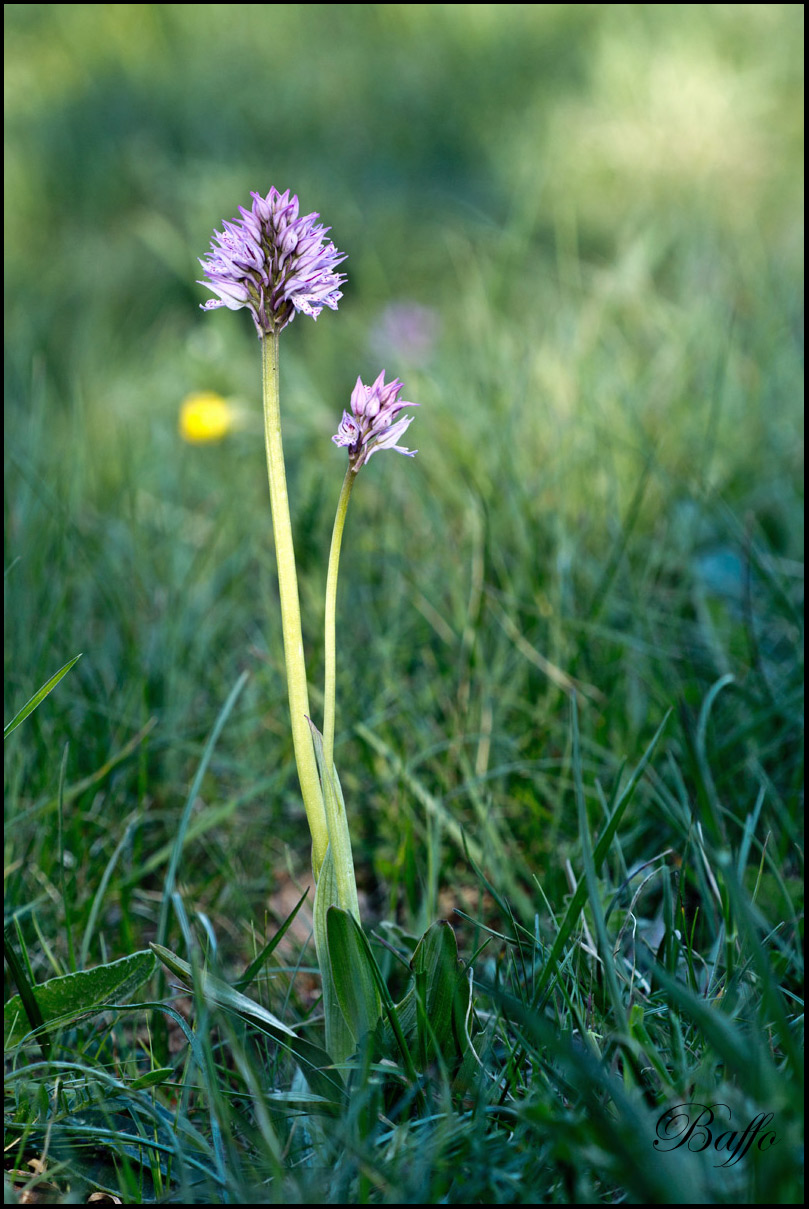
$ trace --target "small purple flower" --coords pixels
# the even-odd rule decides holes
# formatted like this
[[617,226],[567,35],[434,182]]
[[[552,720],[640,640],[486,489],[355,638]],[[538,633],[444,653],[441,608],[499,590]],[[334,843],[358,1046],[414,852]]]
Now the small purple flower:
[[334,270],[345,258],[325,236],[329,229],[316,223],[317,213],[299,217],[299,198],[272,188],[265,198],[254,191],[251,211],[239,206],[241,218],[223,224],[223,231],[215,232],[208,259],[200,260],[206,279],[199,282],[218,296],[201,305],[208,311],[225,306],[233,311],[248,306],[253,317],[259,337],[271,332],[279,332],[300,312],[317,319],[324,305],[336,310],[346,276]]
[[372,327],[369,340],[372,350],[382,358],[392,356],[413,365],[424,365],[430,360],[441,326],[440,316],[433,308],[405,300],[390,303],[384,307]]
[[413,417],[396,418],[402,409],[419,405],[398,399],[404,384],[397,380],[385,385],[383,370],[371,386],[367,386],[358,378],[350,399],[352,414],[345,410],[337,432],[331,439],[339,446],[348,447],[350,467],[356,473],[374,453],[382,449],[391,449],[411,457],[417,452],[396,444],[412,422]]

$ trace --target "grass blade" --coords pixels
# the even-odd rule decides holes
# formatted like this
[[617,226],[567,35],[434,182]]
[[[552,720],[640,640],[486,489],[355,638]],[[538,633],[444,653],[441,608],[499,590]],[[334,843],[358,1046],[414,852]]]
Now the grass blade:
[[82,656],[81,651],[61,668],[47,681],[40,688],[8,723],[4,725],[4,739],[8,737],[37,707],[71,669]]

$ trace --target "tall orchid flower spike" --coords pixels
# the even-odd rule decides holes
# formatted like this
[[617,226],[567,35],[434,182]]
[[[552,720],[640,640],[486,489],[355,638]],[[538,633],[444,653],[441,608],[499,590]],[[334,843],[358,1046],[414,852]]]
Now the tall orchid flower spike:
[[350,399],[351,413],[344,411],[337,433],[331,439],[339,446],[348,447],[350,470],[355,473],[379,450],[390,449],[411,457],[417,452],[397,444],[412,422],[413,417],[396,418],[404,408],[419,405],[398,399],[404,384],[397,380],[384,384],[384,369],[371,386],[367,386],[358,378]]
[[301,789],[312,838],[313,871],[317,880],[329,846],[328,824],[308,719],[310,715],[296,568],[283,450],[280,407],[279,336],[299,312],[316,319],[325,305],[336,311],[345,275],[335,270],[346,259],[326,237],[329,229],[317,223],[318,213],[300,216],[298,198],[271,188],[266,197],[253,191],[251,209],[239,208],[240,217],[224,223],[222,231],[215,232],[208,258],[200,261],[206,277],[200,282],[215,294],[201,309],[249,309],[261,344],[265,442],[276,557],[292,735]]
[[271,332],[280,332],[299,312],[317,318],[325,305],[336,310],[346,276],[334,270],[345,258],[325,236],[329,229],[316,223],[317,213],[299,217],[299,198],[272,188],[265,198],[253,191],[253,208],[238,207],[242,218],[223,223],[223,231],[215,232],[208,260],[200,260],[206,278],[199,282],[218,296],[201,305],[204,310],[226,307],[235,311],[246,306],[251,312],[259,337]]

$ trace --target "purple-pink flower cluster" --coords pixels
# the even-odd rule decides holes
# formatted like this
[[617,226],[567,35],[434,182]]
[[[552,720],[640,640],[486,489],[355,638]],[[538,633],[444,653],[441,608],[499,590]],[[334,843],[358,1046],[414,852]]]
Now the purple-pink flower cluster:
[[300,312],[316,319],[325,305],[336,310],[346,276],[334,270],[345,258],[325,236],[329,229],[317,223],[318,213],[300,216],[298,197],[272,188],[265,198],[254,191],[252,209],[238,208],[242,218],[223,223],[223,230],[215,233],[208,260],[200,260],[206,277],[200,282],[218,296],[207,301],[201,309],[210,310],[225,306],[233,311],[245,307],[251,311],[259,337],[282,330]]
[[412,422],[413,417],[396,418],[402,409],[419,405],[398,399],[404,384],[395,379],[386,385],[383,370],[371,386],[367,386],[358,378],[350,399],[351,413],[344,411],[338,431],[331,439],[339,446],[348,447],[350,467],[355,473],[376,452],[383,449],[390,449],[412,457],[417,452],[396,444]]

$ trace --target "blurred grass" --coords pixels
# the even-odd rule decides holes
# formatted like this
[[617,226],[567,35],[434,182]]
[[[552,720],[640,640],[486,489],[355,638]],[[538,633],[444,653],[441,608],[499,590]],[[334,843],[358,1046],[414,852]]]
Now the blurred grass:
[[[555,808],[537,795],[533,772],[555,776],[564,763],[564,695],[541,671],[543,657],[594,688],[588,726],[598,764],[637,750],[672,702],[695,708],[709,683],[730,669],[740,681],[738,708],[793,690],[800,493],[800,58],[796,7],[525,6],[281,6],[234,11],[217,6],[7,7],[7,562],[7,712],[76,649],[88,651],[70,686],[11,753],[14,776],[29,801],[54,793],[54,748],[70,741],[69,778],[89,775],[155,715],[160,721],[138,759],[85,805],[100,847],[113,843],[123,815],[148,798],[147,833],[169,826],[203,735],[243,666],[254,672],[211,793],[235,800],[246,860],[272,793],[273,836],[303,846],[285,723],[261,443],[251,432],[204,450],[183,447],[174,431],[179,400],[191,388],[224,390],[258,405],[257,347],[243,315],[201,316],[194,257],[205,252],[212,228],[255,188],[290,185],[331,224],[351,276],[340,314],[284,333],[284,399],[312,679],[318,685],[323,563],[341,466],[328,441],[356,373],[374,374],[373,325],[386,301],[410,298],[435,309],[440,342],[428,364],[386,363],[420,403],[417,463],[371,470],[352,505],[341,604],[341,767],[378,853],[381,830],[396,841],[396,786],[380,793],[352,726],[367,721],[468,821],[470,785],[492,798],[540,864]],[[754,726],[733,757],[741,770],[755,757],[792,786],[779,744]],[[273,839],[244,885],[264,886]]]
[[[290,188],[331,227],[350,277],[339,312],[284,332],[282,398],[315,714],[322,675],[319,646],[326,550],[344,462],[329,440],[356,378],[387,369],[421,405],[412,431],[416,460],[373,459],[352,499],[341,578],[337,762],[352,817],[370,917],[396,911],[415,929],[477,892],[453,830],[462,825],[502,894],[540,913],[534,876],[556,911],[570,890],[564,861],[580,859],[565,676],[578,684],[587,811],[596,830],[623,759],[635,762],[672,706],[662,754],[624,822],[613,878],[671,848],[683,871],[682,898],[700,897],[696,943],[720,943],[694,833],[699,821],[717,847],[738,847],[757,799],[758,907],[791,930],[801,917],[799,846],[802,769],[802,8],[794,5],[203,5],[6,5],[6,718],[78,650],[85,657],[6,744],[6,914],[21,914],[37,972],[67,964],[63,881],[77,938],[91,918],[90,961],[116,956],[153,938],[172,839],[211,724],[244,668],[251,675],[211,760],[179,873],[184,899],[213,920],[225,950],[242,958],[288,867],[305,878],[309,850],[289,744],[259,410],[259,356],[252,325],[242,314],[201,315],[197,257],[252,189]],[[176,433],[178,405],[191,390],[218,390],[253,410],[257,423],[215,447],[187,447]],[[421,360],[389,336],[380,361],[378,325],[393,300],[433,308],[434,351]],[[68,744],[62,856],[56,841],[59,765]],[[702,732],[699,715],[712,684],[733,675]],[[114,860],[105,904],[92,905],[103,870]]]

